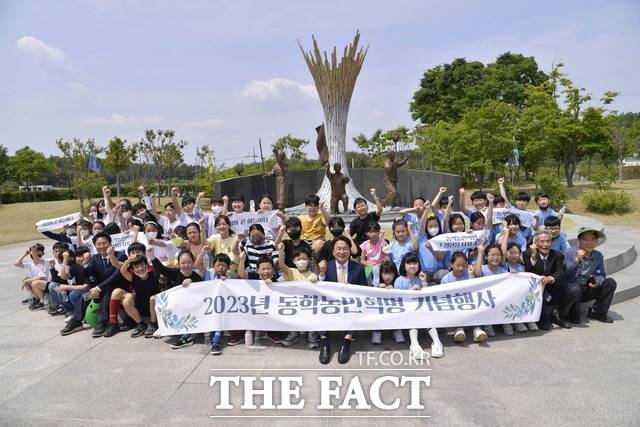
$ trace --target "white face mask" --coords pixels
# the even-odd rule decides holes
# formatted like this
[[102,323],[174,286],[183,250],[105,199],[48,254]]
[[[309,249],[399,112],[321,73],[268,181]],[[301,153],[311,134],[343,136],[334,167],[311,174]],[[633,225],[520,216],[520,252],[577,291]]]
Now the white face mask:
[[427,230],[430,236],[434,236],[438,234],[439,228],[435,227],[429,227]]
[[218,215],[222,213],[224,207],[215,205],[214,207],[213,205],[211,209],[213,214]]
[[308,261],[306,260],[297,260],[299,261],[294,261],[294,263],[297,269],[301,271],[303,271],[307,269],[308,265]]
[[81,236],[84,238],[88,237],[90,234],[89,230],[82,229],[81,232]]
[[157,235],[157,233],[156,231],[152,231],[150,232],[146,232],[145,234],[148,240],[151,240],[156,239]]

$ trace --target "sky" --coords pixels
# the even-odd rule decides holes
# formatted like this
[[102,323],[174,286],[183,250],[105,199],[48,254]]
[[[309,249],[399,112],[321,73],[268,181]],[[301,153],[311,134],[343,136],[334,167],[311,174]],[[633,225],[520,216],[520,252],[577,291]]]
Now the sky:
[[511,51],[534,57],[544,72],[560,61],[571,79],[597,98],[607,89],[621,92],[612,107],[619,111],[640,111],[640,1],[401,1],[134,1],[100,0],[18,1],[0,0],[0,94],[0,141],[11,153],[25,145],[48,154],[57,154],[56,139],[93,138],[103,147],[115,135],[132,142],[140,141],[146,128],[176,130],[176,139],[186,139],[185,162],[194,164],[196,147],[208,144],[214,151],[217,165],[249,161],[261,138],[266,157],[274,140],[289,133],[311,141],[306,152],[315,159],[315,127],[323,121],[322,108],[297,42],[310,51],[314,34],[322,50],[342,49],[359,29],[362,43],[370,47],[355,87],[348,118],[347,149],[356,149],[351,138],[361,133],[371,135],[375,130],[414,125],[408,105],[425,70],[460,57],[490,63],[502,52]]

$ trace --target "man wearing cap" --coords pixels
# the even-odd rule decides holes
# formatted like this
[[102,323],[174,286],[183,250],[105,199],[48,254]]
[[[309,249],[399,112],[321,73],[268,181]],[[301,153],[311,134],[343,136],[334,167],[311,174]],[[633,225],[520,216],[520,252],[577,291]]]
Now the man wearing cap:
[[604,241],[605,236],[603,232],[589,227],[581,227],[578,231],[578,247],[568,249],[565,253],[565,265],[567,284],[567,293],[576,297],[576,303],[567,308],[570,321],[579,325],[581,321],[580,303],[595,300],[587,315],[591,319],[597,320],[606,323],[612,323],[613,319],[607,316],[617,285],[614,279],[606,276],[603,254],[594,248]]

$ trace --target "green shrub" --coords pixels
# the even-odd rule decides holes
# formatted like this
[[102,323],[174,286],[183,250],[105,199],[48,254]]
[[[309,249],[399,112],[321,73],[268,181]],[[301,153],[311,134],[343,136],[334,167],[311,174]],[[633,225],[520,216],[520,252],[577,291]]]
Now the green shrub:
[[590,181],[594,182],[596,188],[603,191],[610,190],[612,185],[617,179],[617,172],[615,169],[607,167],[598,167],[593,169],[591,173],[588,177]]
[[38,202],[49,201],[68,200],[76,198],[72,189],[57,189],[53,190],[31,192],[21,191],[3,192],[0,196],[1,203],[6,204],[30,202],[34,201]]
[[582,195],[582,199],[585,205],[586,210],[592,212],[604,214],[623,214],[631,211],[631,195],[623,191],[613,191],[607,190],[603,191],[599,190],[587,191]]
[[566,202],[568,195],[567,191],[557,177],[545,171],[546,172],[540,172],[535,178],[535,182],[537,191],[546,192],[550,197],[550,205],[554,208],[558,208],[566,204]]

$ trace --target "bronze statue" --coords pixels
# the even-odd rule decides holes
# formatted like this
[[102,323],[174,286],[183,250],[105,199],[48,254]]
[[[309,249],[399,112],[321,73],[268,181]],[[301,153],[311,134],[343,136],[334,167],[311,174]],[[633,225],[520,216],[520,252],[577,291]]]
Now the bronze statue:
[[316,128],[317,135],[316,146],[319,156],[319,160],[322,165],[328,164],[329,158],[328,148],[327,145],[324,124],[322,124]]
[[396,161],[395,152],[391,150],[387,152],[387,158],[385,159],[384,166],[385,172],[383,181],[384,185],[387,190],[387,195],[383,202],[384,206],[390,205],[392,210],[398,203],[398,198],[396,186],[397,184],[397,174],[398,168],[406,164],[409,159],[408,157],[401,161]]
[[276,189],[275,194],[275,202],[278,209],[283,210],[287,207],[288,197],[288,177],[287,173],[288,169],[286,162],[286,153],[282,150],[274,149],[274,155],[276,162],[271,171],[266,175],[275,177],[275,185]]
[[341,199],[343,201],[344,213],[348,213],[348,197],[346,193],[346,186],[349,181],[348,177],[341,173],[341,163],[336,163],[333,165],[334,169],[334,173],[331,173],[329,163],[326,167],[326,175],[330,181],[331,189],[331,194],[330,203],[331,213],[335,214],[339,213],[338,207],[338,203]]

